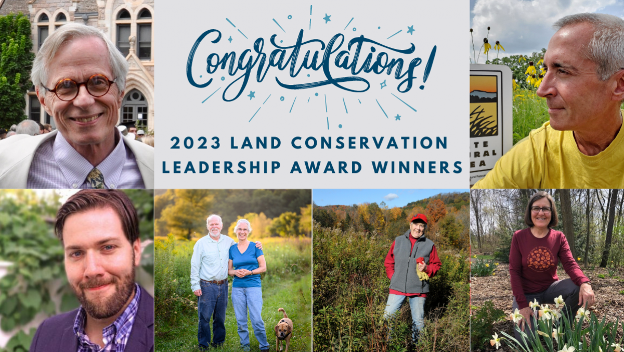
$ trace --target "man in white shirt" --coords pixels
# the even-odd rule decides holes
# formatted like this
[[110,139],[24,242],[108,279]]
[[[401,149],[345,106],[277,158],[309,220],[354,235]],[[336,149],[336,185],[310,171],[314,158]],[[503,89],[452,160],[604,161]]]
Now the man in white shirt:
[[[229,249],[235,243],[233,239],[221,234],[223,223],[220,216],[213,214],[207,218],[208,235],[201,238],[196,242],[191,262],[191,288],[198,299],[198,313],[199,317],[198,340],[200,350],[205,350],[212,346],[219,346],[224,343],[226,334],[225,321],[228,297],[228,271]],[[210,318],[213,317],[213,332],[214,336],[211,340]],[[256,247],[262,249],[261,243],[256,241]]]
[[32,137],[18,136],[0,143],[0,188],[153,188],[153,148],[122,137],[115,127],[119,119],[119,112],[124,93],[128,64],[112,42],[97,28],[76,24],[68,24],[59,28],[44,42],[34,61],[31,76],[40,103],[55,120],[58,132]]

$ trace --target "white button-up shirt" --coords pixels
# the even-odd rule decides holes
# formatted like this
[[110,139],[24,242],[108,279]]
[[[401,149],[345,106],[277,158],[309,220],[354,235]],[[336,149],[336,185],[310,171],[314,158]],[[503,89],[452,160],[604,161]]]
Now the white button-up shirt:
[[208,281],[228,279],[228,271],[229,248],[235,244],[234,240],[227,236],[221,234],[218,240],[214,240],[209,234],[198,240],[195,245],[191,261],[191,276],[190,274],[192,292],[200,289],[200,279]]

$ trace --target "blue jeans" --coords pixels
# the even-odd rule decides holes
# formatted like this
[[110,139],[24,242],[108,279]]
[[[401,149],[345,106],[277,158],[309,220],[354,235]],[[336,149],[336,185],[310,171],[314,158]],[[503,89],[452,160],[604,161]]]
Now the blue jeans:
[[[410,297],[409,302],[412,318],[412,328],[413,332],[412,337],[416,339],[417,334],[424,328],[424,307],[426,298],[422,297]],[[401,295],[389,294],[388,300],[384,312],[384,319],[388,320],[398,311],[406,297]]]
[[241,347],[249,346],[250,342],[248,330],[247,317],[247,312],[249,309],[249,315],[255,336],[258,341],[261,350],[269,348],[264,321],[262,320],[261,313],[263,303],[261,287],[255,287],[241,288],[233,287],[231,297],[237,322]]
[[213,318],[213,324],[214,338],[211,345],[219,345],[224,343],[226,334],[225,321],[228,297],[228,287],[227,282],[220,285],[200,281],[202,295],[198,297],[198,313],[199,317],[198,336],[198,340],[200,347],[208,348],[211,343],[211,338],[210,319]]

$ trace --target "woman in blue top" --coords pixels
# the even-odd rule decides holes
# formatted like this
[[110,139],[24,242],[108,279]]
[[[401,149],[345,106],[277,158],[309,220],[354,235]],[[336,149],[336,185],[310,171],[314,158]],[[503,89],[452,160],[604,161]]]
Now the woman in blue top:
[[256,248],[255,243],[248,240],[248,235],[252,230],[249,221],[241,218],[237,223],[234,230],[239,241],[237,245],[231,246],[229,250],[229,263],[228,274],[234,276],[231,297],[238,326],[238,330],[241,346],[245,352],[250,350],[250,344],[247,321],[247,312],[249,308],[249,315],[255,335],[261,351],[269,351],[269,345],[267,339],[264,321],[262,320],[261,313],[263,303],[260,274],[266,271],[266,264],[262,249]]

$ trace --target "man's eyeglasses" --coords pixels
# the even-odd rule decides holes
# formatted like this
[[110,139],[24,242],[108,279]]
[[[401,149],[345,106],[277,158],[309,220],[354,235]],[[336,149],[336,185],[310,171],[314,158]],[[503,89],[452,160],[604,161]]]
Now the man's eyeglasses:
[[537,213],[539,213],[541,211],[544,213],[549,213],[551,212],[551,208],[549,207],[539,207],[535,206],[530,209],[534,212]]
[[79,83],[70,78],[66,78],[59,80],[54,89],[50,89],[44,86],[43,86],[46,90],[55,94],[61,101],[70,101],[76,98],[79,92],[79,87],[84,84],[89,94],[95,97],[100,97],[106,94],[109,90],[111,85],[116,82],[116,79],[111,81],[103,74],[93,74],[87,81]]

